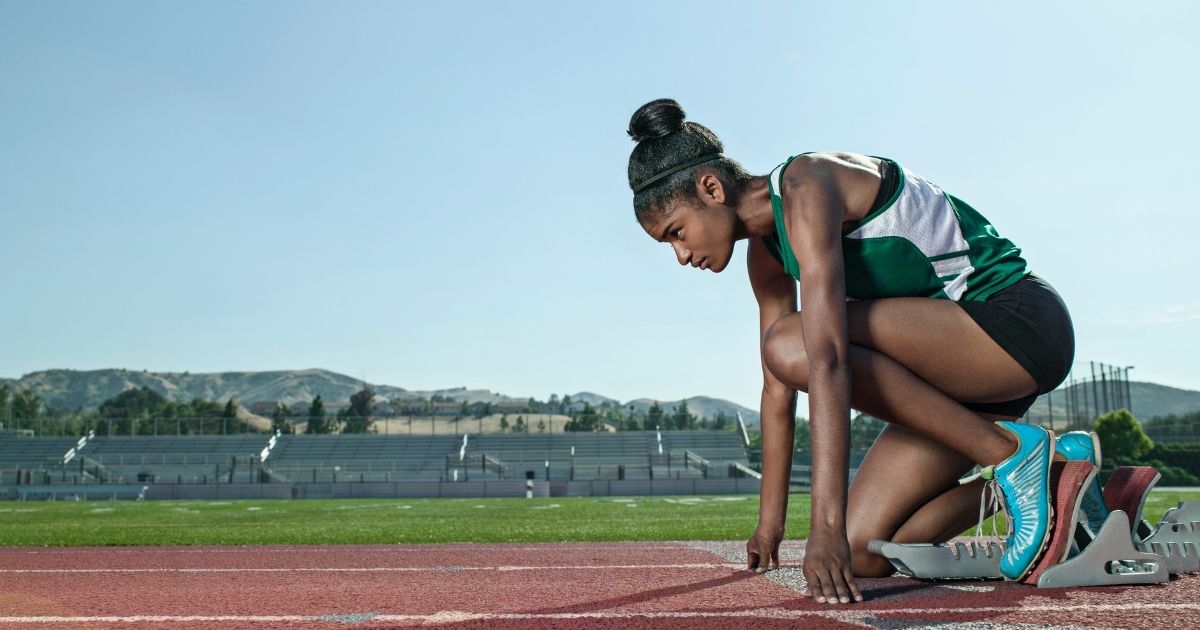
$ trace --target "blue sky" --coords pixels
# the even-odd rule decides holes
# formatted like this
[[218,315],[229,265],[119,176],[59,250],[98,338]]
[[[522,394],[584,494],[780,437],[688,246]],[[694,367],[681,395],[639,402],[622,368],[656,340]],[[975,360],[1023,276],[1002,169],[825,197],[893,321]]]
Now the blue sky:
[[11,1],[0,4],[0,314],[0,377],[50,368],[125,368],[192,372],[320,367],[406,388],[483,387],[522,397],[590,390],[623,399],[711,395],[758,407],[757,312],[740,256],[720,275],[677,266],[669,248],[646,237],[634,222],[624,172],[632,142],[623,134],[632,110],[653,97],[675,97],[752,172],[765,173],[789,155],[808,150],[844,150],[892,157],[974,205],[1024,250],[1032,268],[1059,288],[1076,320],[1079,359],[1134,366],[1132,378],[1200,390],[1200,302],[1196,168],[1200,4],[1189,2],[1112,3],[782,2],[714,3],[109,2]]

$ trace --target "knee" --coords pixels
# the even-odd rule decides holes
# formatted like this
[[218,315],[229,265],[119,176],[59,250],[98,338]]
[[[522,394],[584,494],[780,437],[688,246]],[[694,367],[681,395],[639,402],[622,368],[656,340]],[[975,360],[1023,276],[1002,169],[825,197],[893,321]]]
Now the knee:
[[779,380],[788,386],[807,392],[808,362],[803,340],[803,332],[798,313],[783,317],[770,326],[764,336],[762,352],[764,362],[768,370]]
[[849,543],[851,552],[851,566],[854,576],[868,578],[886,577],[892,575],[895,571],[894,567],[882,556],[872,553],[868,549],[868,545],[871,539],[878,539],[882,536],[870,536],[848,532]]

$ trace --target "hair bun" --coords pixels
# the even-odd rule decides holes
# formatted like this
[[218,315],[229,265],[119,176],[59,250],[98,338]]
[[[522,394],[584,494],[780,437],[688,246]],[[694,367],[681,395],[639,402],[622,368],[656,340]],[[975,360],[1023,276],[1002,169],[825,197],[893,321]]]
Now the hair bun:
[[627,133],[636,142],[653,139],[661,138],[682,129],[685,117],[685,113],[681,105],[673,99],[662,98],[651,101],[638,108],[631,118]]

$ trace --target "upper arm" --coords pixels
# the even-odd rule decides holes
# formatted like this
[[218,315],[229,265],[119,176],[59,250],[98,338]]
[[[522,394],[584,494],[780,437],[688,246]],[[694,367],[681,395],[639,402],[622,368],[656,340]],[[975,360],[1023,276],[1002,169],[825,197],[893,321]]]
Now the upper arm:
[[[771,254],[760,238],[750,238],[747,253],[747,267],[752,288],[759,307],[760,327],[760,360],[762,356],[763,345],[768,329],[780,318],[797,311],[797,299],[794,279],[785,272],[782,266]],[[764,389],[791,392],[771,372],[763,360]]]
[[847,215],[847,203],[836,163],[818,156],[801,156],[791,163],[782,178],[785,220],[789,239],[801,271],[801,300],[804,305],[804,338],[806,351],[811,362],[815,361],[844,363],[848,350],[847,318],[845,304],[845,279],[841,243],[841,226]]

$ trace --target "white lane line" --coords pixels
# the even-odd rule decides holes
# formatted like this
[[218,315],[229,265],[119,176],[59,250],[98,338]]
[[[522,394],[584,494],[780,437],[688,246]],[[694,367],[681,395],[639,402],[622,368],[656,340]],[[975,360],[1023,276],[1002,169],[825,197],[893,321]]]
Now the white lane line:
[[696,550],[688,544],[666,542],[662,543],[633,543],[626,545],[595,545],[588,543],[547,543],[543,545],[529,545],[517,546],[511,543],[451,543],[418,545],[414,544],[398,544],[394,546],[364,545],[346,545],[330,547],[273,547],[269,545],[255,546],[251,549],[233,548],[127,547],[65,547],[32,549],[8,548],[0,552],[0,557],[11,554],[42,555],[76,555],[82,552],[93,553],[111,553],[115,555],[126,553],[146,554],[151,553],[179,554],[186,553],[214,553],[257,554],[267,551],[274,553],[375,553],[379,552],[402,553],[429,553],[447,549],[497,550],[510,551],[552,551],[557,553],[563,550],[576,551],[644,551],[648,549],[667,550]]
[[686,563],[682,564],[577,565],[532,566],[518,565],[476,566],[392,567],[305,567],[197,568],[62,568],[40,569],[0,569],[0,574],[78,574],[101,573],[240,573],[321,572],[434,572],[438,573],[476,571],[499,571],[503,572],[520,571],[600,570],[615,569],[627,570],[666,569],[745,569],[744,565],[732,563]]
[[766,608],[732,611],[684,611],[638,612],[603,611],[566,613],[478,613],[463,611],[442,611],[432,614],[395,614],[349,613],[318,615],[177,615],[78,616],[2,616],[0,623],[163,623],[218,622],[244,623],[251,622],[317,622],[344,623],[349,618],[358,623],[385,622],[414,622],[437,623],[476,621],[667,618],[674,619],[705,618],[761,618],[794,619],[816,617],[838,620],[856,620],[884,615],[913,615],[1051,612],[1082,612],[1095,613],[1119,611],[1160,612],[1183,611],[1200,611],[1200,603],[1130,603],[1125,604],[1059,605],[1032,605],[1009,607],[885,608],[865,608],[854,610],[805,610]]

